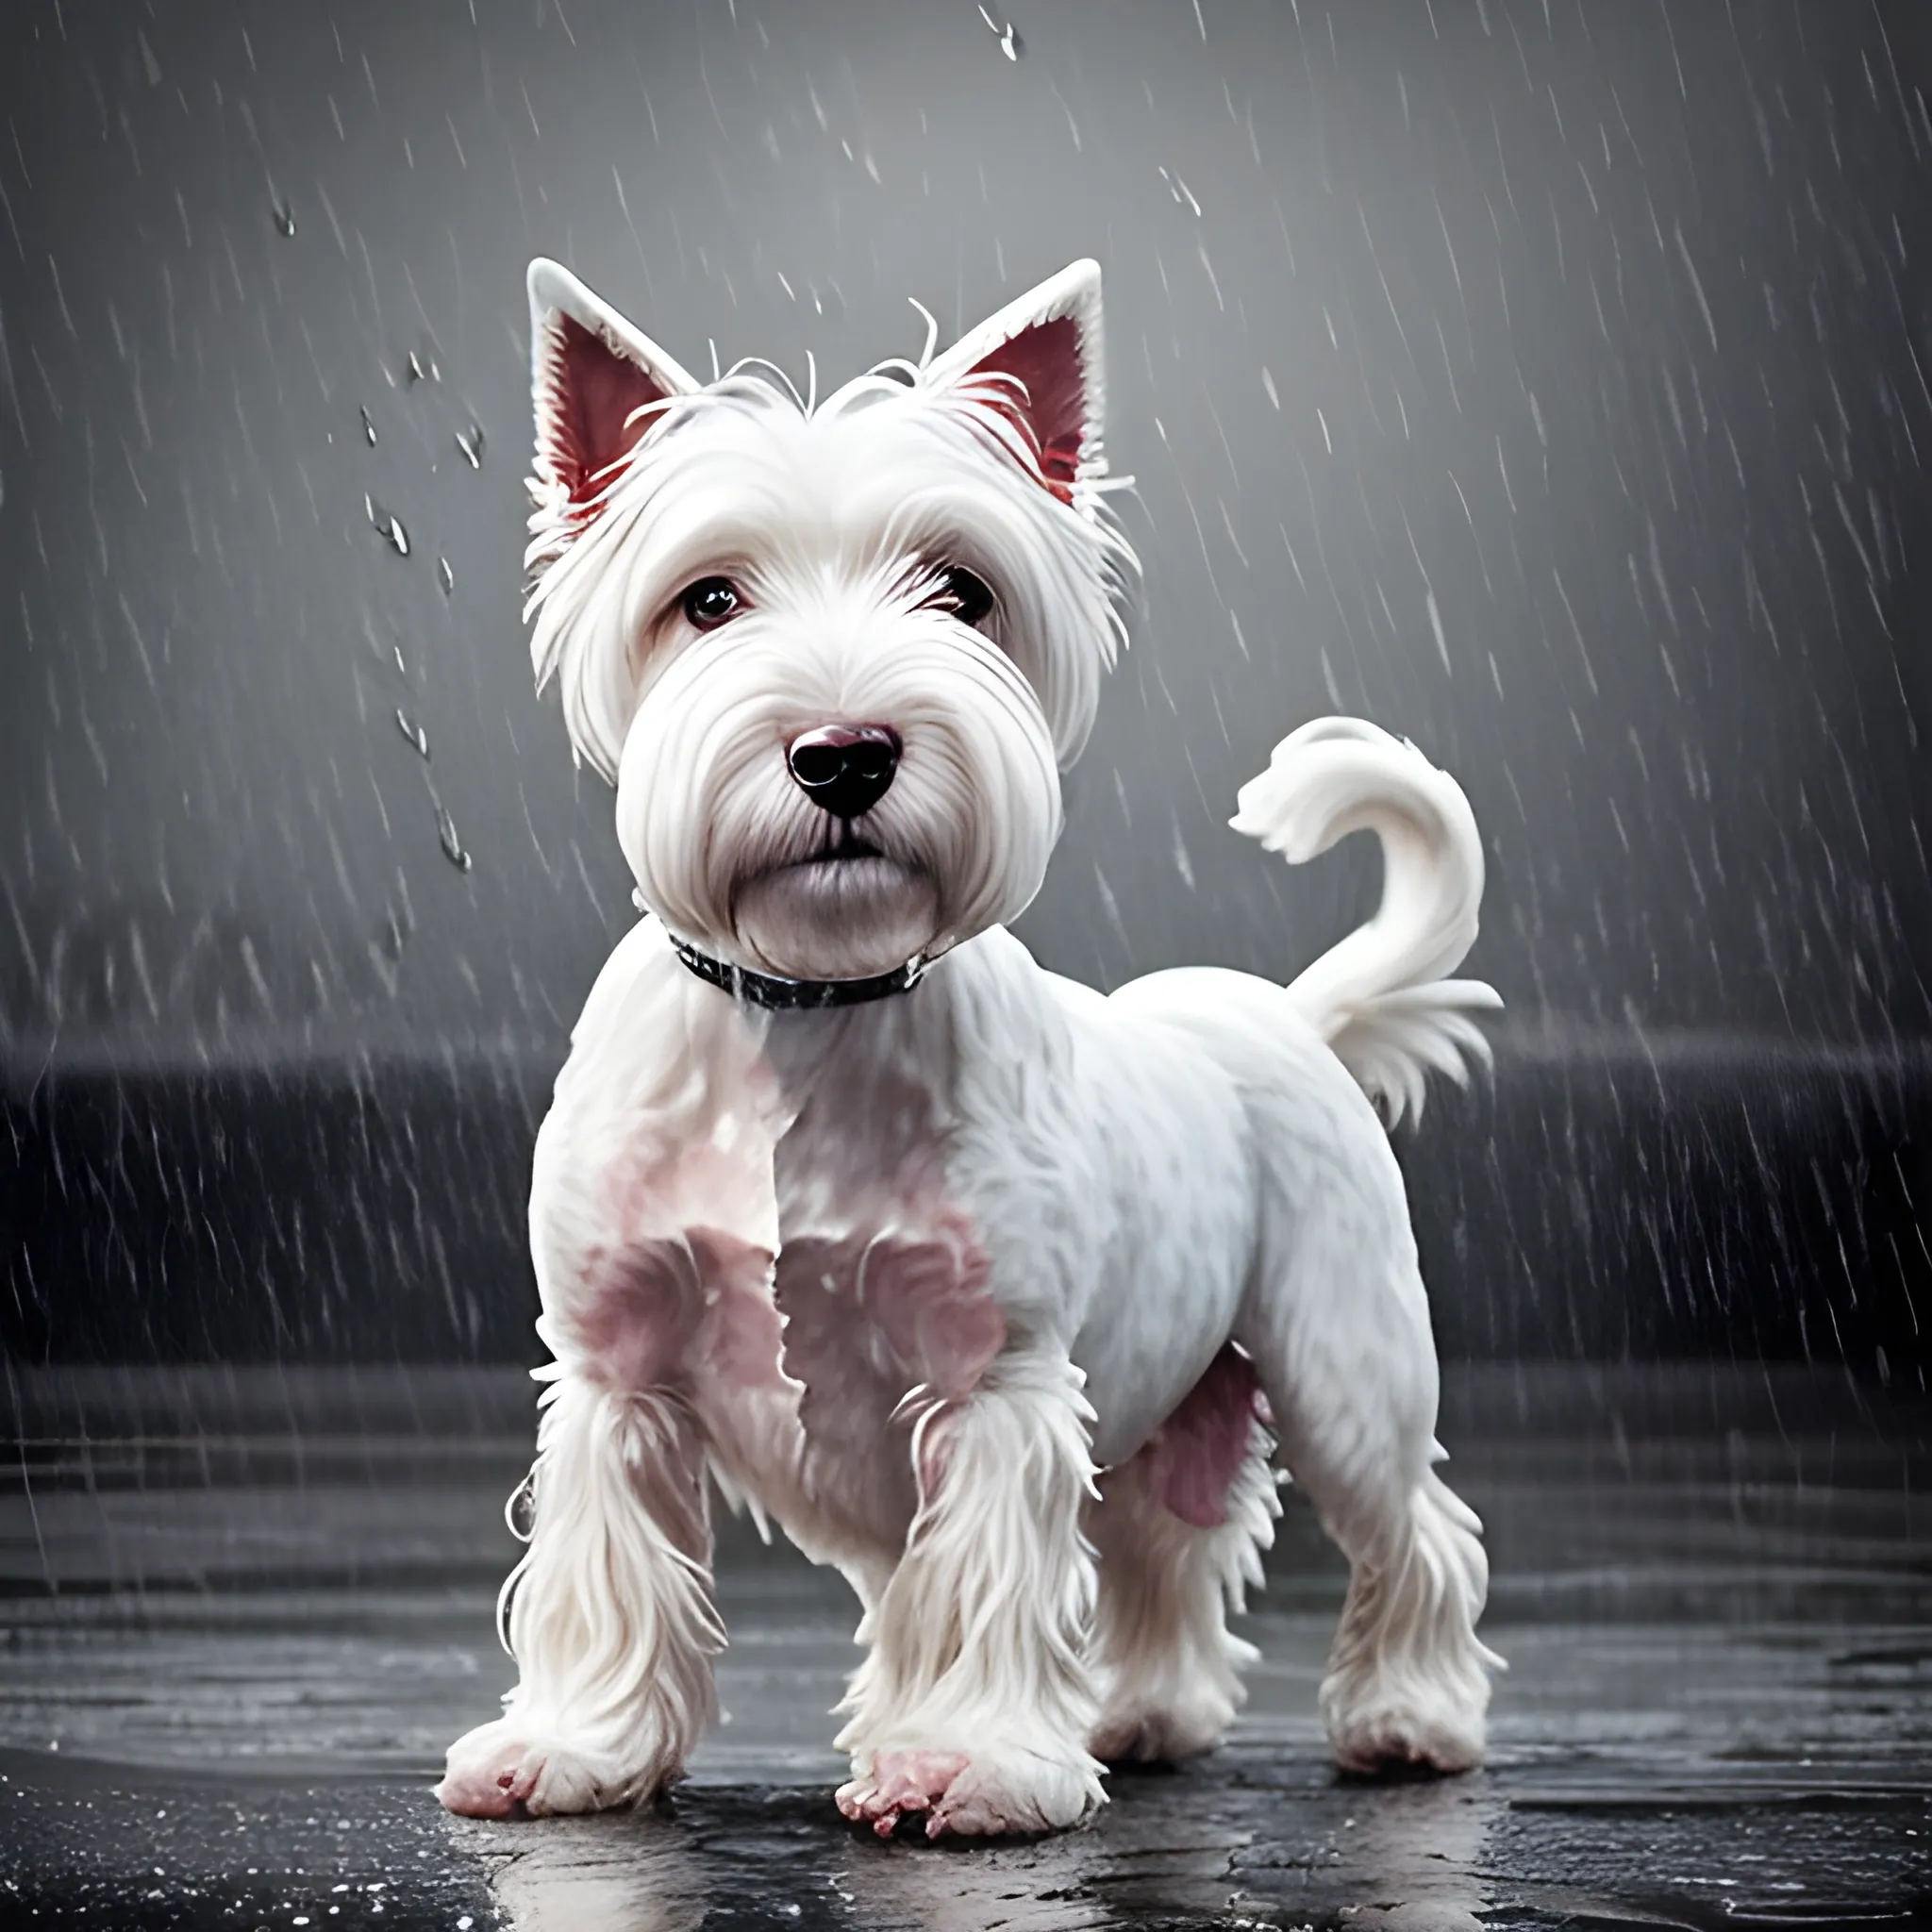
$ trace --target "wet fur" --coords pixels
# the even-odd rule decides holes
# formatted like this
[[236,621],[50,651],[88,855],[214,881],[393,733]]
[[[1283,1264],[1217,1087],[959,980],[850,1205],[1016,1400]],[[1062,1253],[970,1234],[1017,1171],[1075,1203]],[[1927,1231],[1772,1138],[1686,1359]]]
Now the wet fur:
[[[533,649],[583,755],[618,783],[618,832],[650,913],[620,944],[591,994],[537,1146],[530,1215],[548,1368],[527,1555],[506,1590],[506,1631],[522,1671],[503,1715],[452,1746],[443,1802],[480,1816],[636,1804],[675,1779],[711,1713],[710,1493],[755,1510],[854,1585],[865,1654],[843,1703],[841,1809],[885,1834],[910,1813],[935,1837],[1057,1829],[1104,1803],[1103,1758],[1181,1757],[1212,1747],[1239,1709],[1245,1648],[1224,1628],[1274,1533],[1275,1446],[1351,1562],[1352,1584],[1321,1700],[1338,1764],[1461,1769],[1480,1760],[1491,1657],[1473,1633],[1487,1581],[1475,1520],[1434,1474],[1437,1368],[1400,1179],[1381,1118],[1417,1108],[1429,1068],[1460,1075],[1489,989],[1448,977],[1474,936],[1482,856],[1462,793],[1413,748],[1352,720],[1305,725],[1243,792],[1238,827],[1297,860],[1362,827],[1382,839],[1389,869],[1378,917],[1288,987],[1205,969],[1151,975],[1107,998],[1041,971],[1004,925],[1036,891],[1060,822],[1059,772],[1086,741],[1134,561],[1105,511],[1098,271],[1079,263],[939,356],[879,372],[816,404],[754,369],[703,386],[551,263],[532,269],[539,426]],[[856,824],[876,856],[863,878],[825,867],[826,821],[786,774],[788,736],[836,721],[888,723],[905,742],[894,784]],[[835,1011],[771,1013],[738,1002],[684,969],[672,934],[731,964],[798,977],[858,977],[933,958],[912,993]],[[679,616],[679,587],[713,573],[744,587],[743,612],[708,633]],[[963,560],[996,588],[995,612],[974,630],[933,598],[939,572]]]

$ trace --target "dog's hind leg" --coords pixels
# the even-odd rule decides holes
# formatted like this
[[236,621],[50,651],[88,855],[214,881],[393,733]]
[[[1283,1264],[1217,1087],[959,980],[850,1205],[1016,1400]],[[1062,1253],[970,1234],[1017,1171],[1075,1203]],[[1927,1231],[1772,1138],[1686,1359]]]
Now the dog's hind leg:
[[521,1672],[503,1716],[472,1731],[453,1744],[438,1795],[451,1810],[482,1817],[585,1811],[646,1800],[675,1775],[715,1709],[710,1657],[724,1643],[710,1591],[710,1537],[698,1432],[684,1403],[670,1391],[623,1392],[571,1374],[553,1383],[547,1393],[528,1494],[535,1520],[528,1549],[505,1589],[505,1636]]
[[902,1814],[923,1814],[928,1837],[1038,1832],[1073,1824],[1104,1800],[1099,1765],[1086,1750],[1096,1710],[1086,1658],[1093,1592],[1093,1558],[1080,1533],[1081,1511],[1093,1491],[1087,1407],[1078,1372],[1065,1357],[1040,1351],[998,1357],[968,1396],[929,1407],[915,1423],[912,1441],[921,1500],[902,1557],[860,1630],[871,1648],[842,1707],[852,1715],[837,1744],[851,1754],[854,1777],[837,1793],[841,1810],[889,1837]]
[[1147,1446],[1101,1478],[1101,1499],[1090,1512],[1088,1528],[1100,1558],[1092,1658],[1103,1705],[1090,1748],[1105,1762],[1175,1762],[1213,1749],[1246,1699],[1239,1673],[1257,1653],[1226,1629],[1226,1616],[1241,1607],[1246,1588],[1261,1582],[1259,1553],[1271,1545],[1279,1507],[1272,1461],[1273,1438],[1257,1409],[1258,1391],[1251,1362],[1228,1347]]
[[1501,1663],[1474,1635],[1489,1574],[1477,1519],[1434,1474],[1439,1374],[1399,1169],[1365,1107],[1338,1108],[1321,1133],[1309,1133],[1307,1092],[1296,1099],[1301,1131],[1271,1134],[1279,1192],[1261,1278],[1237,1330],[1258,1368],[1288,1469],[1351,1564],[1350,1587],[1320,1695],[1336,1763],[1351,1773],[1407,1763],[1450,1772],[1473,1768],[1483,1757],[1490,1671]]
[[1323,1519],[1351,1562],[1351,1581],[1319,1697],[1337,1766],[1356,1774],[1409,1764],[1450,1774],[1474,1768],[1483,1760],[1490,1672],[1503,1664],[1474,1634],[1488,1583],[1478,1519],[1432,1471],[1425,1471],[1404,1495],[1349,1493],[1350,1477],[1320,1483],[1330,1499]]

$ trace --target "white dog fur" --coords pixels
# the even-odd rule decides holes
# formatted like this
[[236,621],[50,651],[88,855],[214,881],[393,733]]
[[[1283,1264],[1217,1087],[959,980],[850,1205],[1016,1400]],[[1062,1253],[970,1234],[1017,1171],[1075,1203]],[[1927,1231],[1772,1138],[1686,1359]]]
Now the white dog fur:
[[[1059,775],[1086,741],[1137,566],[1104,505],[1100,272],[1077,262],[939,356],[882,366],[820,402],[757,364],[702,384],[553,262],[530,270],[538,430],[530,610],[539,679],[557,683],[575,747],[617,786],[617,830],[647,910],[591,991],[536,1148],[530,1222],[548,1350],[527,1552],[505,1590],[505,1634],[522,1673],[502,1714],[451,1747],[442,1802],[476,1816],[572,1812],[646,1801],[675,1778],[714,1712],[711,1660],[725,1640],[712,1598],[708,1483],[851,1580],[866,1653],[844,1701],[842,1811],[888,1835],[909,1813],[934,1837],[1061,1828],[1104,1803],[1103,1762],[1207,1751],[1241,1707],[1246,1647],[1224,1627],[1274,1536],[1275,1447],[1353,1568],[1320,1704],[1340,1767],[1478,1763],[1493,1657],[1474,1635],[1487,1583],[1477,1521],[1434,1474],[1438,1371],[1401,1178],[1382,1121],[1419,1108],[1425,1069],[1461,1077],[1493,991],[1450,974],[1474,938],[1484,863],[1464,794],[1412,746],[1349,719],[1305,724],[1241,793],[1235,826],[1298,863],[1362,827],[1379,834],[1388,862],[1379,913],[1286,988],[1223,970],[1161,972],[1104,996],[1041,970],[1006,926],[1036,894],[1061,824]],[[829,725],[892,733],[899,761],[882,796],[846,819],[814,805],[787,763],[794,740]],[[826,1010],[774,1010],[742,994],[763,981],[856,982],[913,963],[910,991]],[[688,969],[674,940],[740,976],[740,998]]]

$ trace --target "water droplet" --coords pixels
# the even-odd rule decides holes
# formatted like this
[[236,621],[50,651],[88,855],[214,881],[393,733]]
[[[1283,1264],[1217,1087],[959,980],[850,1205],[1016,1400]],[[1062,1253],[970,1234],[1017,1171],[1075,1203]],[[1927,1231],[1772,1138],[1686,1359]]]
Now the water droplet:
[[1171,197],[1177,204],[1186,204],[1197,218],[1202,214],[1201,206],[1185,181],[1176,173],[1173,174],[1161,165],[1158,171],[1170,189]]
[[480,470],[480,459],[484,444],[484,433],[480,425],[473,422],[467,432],[458,431],[455,436],[456,444],[473,470]]
[[377,441],[377,433],[367,408],[362,406],[358,411],[367,446],[374,447]]
[[535,1525],[535,1503],[533,1483],[526,1475],[508,1500],[505,1510],[505,1520],[510,1533],[521,1541],[527,1543],[533,1539]]
[[452,818],[446,808],[439,804],[436,808],[439,836],[444,855],[459,871],[468,872],[472,866],[472,856],[463,848]]
[[285,198],[274,202],[274,219],[276,229],[284,238],[291,238],[296,234],[297,225],[291,203]]
[[453,592],[454,579],[452,569],[446,558],[439,557],[437,569],[438,580],[446,597]]
[[399,556],[407,557],[411,553],[408,532],[397,517],[379,508],[371,497],[365,493],[365,509],[372,528],[384,538]]
[[403,735],[423,758],[428,759],[430,754],[425,728],[409,720],[400,708],[394,713],[397,724]]
[[392,644],[392,655],[394,663],[399,675],[407,680],[408,675],[407,666],[399,646]]
[[1002,51],[1010,61],[1017,61],[1024,51],[1024,44],[1010,20],[1003,27],[985,6],[981,5],[978,9],[986,25],[997,38]]

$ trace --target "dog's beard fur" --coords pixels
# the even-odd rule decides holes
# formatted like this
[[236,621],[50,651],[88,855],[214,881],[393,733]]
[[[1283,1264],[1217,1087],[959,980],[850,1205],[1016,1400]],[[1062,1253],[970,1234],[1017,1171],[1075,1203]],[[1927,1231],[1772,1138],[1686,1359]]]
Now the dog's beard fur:
[[[595,766],[617,776],[619,836],[644,901],[675,932],[730,962],[795,978],[853,978],[889,971],[1017,917],[1038,891],[1061,824],[1058,772],[1082,747],[1120,635],[1116,604],[1134,561],[1094,498],[1070,505],[1041,486],[1037,454],[1015,429],[997,385],[927,387],[874,373],[808,410],[773,379],[744,371],[670,404],[600,499],[593,521],[538,515],[535,656],[558,676],[574,741]],[[870,810],[847,822],[819,809],[790,777],[785,747],[799,733],[831,724],[889,726],[904,748],[893,784]],[[715,630],[698,631],[681,612],[679,593],[712,574],[732,578],[746,608]],[[995,610],[975,630],[932,600],[948,565],[970,568],[995,591]]]

